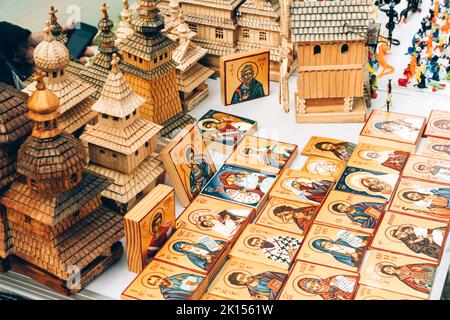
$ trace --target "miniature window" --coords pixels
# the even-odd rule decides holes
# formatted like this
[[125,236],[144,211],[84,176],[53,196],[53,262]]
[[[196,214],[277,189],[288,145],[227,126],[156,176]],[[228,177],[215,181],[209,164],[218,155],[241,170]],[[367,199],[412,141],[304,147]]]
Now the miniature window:
[[143,59],[141,58],[139,58],[139,63],[143,64],[141,63],[143,63]]
[[145,142],[145,147],[148,148],[149,146],[149,142]]
[[71,176],[71,180],[74,184],[75,183],[78,181],[78,175],[76,174],[72,174]]
[[242,30],[243,34],[243,38],[247,38],[246,39],[250,38],[250,30],[247,28],[245,28]]
[[138,156],[139,152],[138,150],[136,151],[135,152],[135,156]]
[[49,129],[50,127],[50,121],[45,121],[44,124],[45,129]]
[[100,150],[100,154],[106,154],[106,151],[102,149]]
[[113,121],[119,121],[119,118],[117,117],[113,117]]
[[60,73],[61,76],[65,75],[64,74],[64,70],[61,70]]
[[159,57],[160,62],[163,58],[163,55],[161,54]]
[[259,35],[259,40],[262,41],[266,41],[267,39],[267,33],[265,32],[260,32]]
[[130,119],[130,115],[127,115],[126,118],[126,120],[129,120]]
[[28,224],[32,223],[31,222],[31,218],[29,216],[25,216],[24,218],[24,222]]
[[343,44],[341,47],[341,53],[343,54],[348,53],[349,49],[349,45],[347,44]]
[[315,45],[313,51],[314,49],[314,55],[317,55],[321,53],[321,49],[320,45]]
[[117,154],[113,153],[112,156],[113,158],[117,158]]
[[189,23],[188,25],[189,27],[192,31],[197,33],[197,24],[193,23]]
[[37,185],[36,180],[33,179],[31,180],[30,181],[31,186],[36,187],[37,187]]
[[156,65],[157,62],[157,58],[154,58],[153,61]]
[[52,73],[52,77],[55,78],[56,78],[58,74],[59,73],[55,71],[53,72]]
[[216,28],[215,29],[215,37],[219,39],[223,39],[224,37],[223,28],[218,27]]
[[132,56],[131,53],[128,53],[128,57],[130,60]]
[[133,115],[136,115],[137,113],[136,109],[134,112],[133,110]]
[[108,119],[108,115],[106,114],[102,114],[102,118],[107,119]]
[[167,50],[164,54],[165,58],[169,57],[168,56],[168,54]]
[[137,57],[135,56],[133,56],[134,61],[137,61]]

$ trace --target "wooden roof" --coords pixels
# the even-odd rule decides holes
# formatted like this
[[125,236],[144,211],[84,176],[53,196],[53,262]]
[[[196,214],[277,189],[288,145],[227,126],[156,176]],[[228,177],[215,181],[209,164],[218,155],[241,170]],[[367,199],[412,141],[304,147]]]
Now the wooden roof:
[[33,127],[33,123],[28,119],[27,114],[28,110],[26,103],[27,95],[5,84],[0,83],[0,144],[6,144],[13,143],[29,135]]
[[91,109],[91,108],[94,103],[94,99],[88,98],[82,101],[63,114],[59,118],[59,127],[60,129],[69,133],[73,133],[79,129],[84,126],[97,116],[97,113]]
[[[260,45],[244,42],[238,41],[237,46],[239,50],[239,52],[252,51],[252,50],[261,49]],[[266,48],[270,50],[270,60],[279,62],[280,60],[280,47],[269,47],[269,46]]]
[[[201,24],[209,26],[217,27],[221,27],[221,28],[234,30],[237,29],[237,22],[231,19],[205,15],[196,15],[186,12],[184,15],[187,22],[197,24]],[[205,1],[201,1],[202,3]]]
[[15,165],[16,157],[13,151],[9,149],[4,147],[0,147],[0,189],[2,189],[17,179],[18,176],[16,172]]
[[125,128],[115,128],[99,123],[94,126],[88,126],[83,134],[80,138],[88,143],[121,153],[127,155],[132,154],[152,138],[160,131],[162,127],[158,125],[142,119],[138,119]]
[[138,108],[145,103],[145,99],[134,92],[126,81],[123,74],[117,66],[119,58],[116,55],[113,62],[114,65],[113,70],[109,73],[98,101],[91,107],[94,111],[114,117],[122,118],[122,119],[131,114]]
[[[80,79],[88,83],[91,87],[95,89],[95,90],[91,96],[94,100],[98,100],[100,96],[102,89],[107,78],[110,70],[98,64],[93,64],[79,71],[78,75]],[[98,54],[95,59],[100,56]]]
[[86,169],[109,178],[115,182],[102,192],[102,196],[124,204],[127,203],[143,190],[154,182],[165,171],[159,155],[155,153],[148,157],[134,169],[132,173],[128,174],[124,174],[117,171],[113,170],[90,163]]
[[183,73],[177,74],[177,84],[180,91],[188,93],[192,92],[196,88],[202,83],[205,82],[208,78],[214,74],[214,70],[208,68],[198,63],[194,64],[190,69]]
[[55,275],[67,281],[68,277],[67,271],[69,266],[77,266],[81,270],[86,267],[115,243],[123,237],[123,221],[122,217],[104,207],[99,207],[89,215],[68,229],[63,232],[54,240],[49,244],[45,238],[34,237],[30,237],[28,233],[22,233],[20,228],[16,228],[11,232],[14,246],[13,250],[15,254]]
[[244,0],[180,0],[181,3],[185,3],[192,4],[199,6],[200,6],[223,9],[229,10],[233,10],[237,8]]
[[[268,17],[276,19],[279,19],[280,15],[280,6],[279,1],[275,0],[274,1],[268,0],[270,1],[262,0],[247,0],[238,8],[238,12],[242,14],[255,15],[264,17]],[[261,18],[259,21],[264,22]]]
[[196,119],[189,114],[184,112],[182,112],[171,118],[164,123],[163,122],[163,127],[160,132],[160,136],[167,139],[172,139],[183,129],[188,125],[191,124],[195,123]]
[[71,189],[63,193],[55,194],[39,192],[32,189],[25,183],[24,178],[12,184],[10,188],[0,198],[0,203],[7,208],[15,210],[27,216],[44,224],[54,226],[84,207],[85,204],[97,196],[113,182],[104,177],[90,172],[85,171],[81,182]]
[[373,0],[326,0],[322,1],[312,0],[294,1],[291,6],[292,38],[293,42],[341,41],[362,40],[361,34],[366,34],[370,23]]
[[173,50],[177,45],[169,38],[161,33],[158,33],[151,36],[146,35],[138,32],[134,32],[134,33],[124,40],[119,46],[121,50],[127,53],[130,53],[147,61],[151,61],[155,58],[158,57],[161,52],[165,50]]

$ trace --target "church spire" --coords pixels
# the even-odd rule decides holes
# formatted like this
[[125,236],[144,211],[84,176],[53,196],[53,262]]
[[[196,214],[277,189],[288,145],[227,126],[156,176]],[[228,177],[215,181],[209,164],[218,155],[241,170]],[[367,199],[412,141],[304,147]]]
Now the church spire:
[[65,45],[67,45],[66,44],[68,40],[66,35],[62,32],[62,28],[58,21],[56,14],[59,11],[53,6],[52,5],[49,12],[51,25],[53,27],[52,32],[53,36],[55,40],[60,42]]
[[112,55],[118,52],[115,42],[116,37],[112,31],[114,25],[112,21],[110,20],[108,12],[108,6],[106,2],[103,2],[101,9],[102,15],[97,25],[100,31],[100,33],[98,37],[99,41],[99,55],[94,59],[93,63],[104,67],[110,69],[111,67]]

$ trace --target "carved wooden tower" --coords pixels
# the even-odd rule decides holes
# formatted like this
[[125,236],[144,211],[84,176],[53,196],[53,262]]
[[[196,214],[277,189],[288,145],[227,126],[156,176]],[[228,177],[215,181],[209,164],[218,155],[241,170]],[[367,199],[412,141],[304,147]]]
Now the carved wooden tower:
[[132,12],[129,6],[129,1],[127,0],[123,0],[123,7],[120,14],[121,18],[116,31],[116,45],[118,45],[123,42],[126,38],[133,34],[134,31],[132,25]]
[[134,93],[126,81],[118,66],[119,58],[114,54],[112,70],[107,79],[99,100],[93,105],[93,109],[99,113],[99,122],[94,126],[89,126],[81,137],[82,140],[88,143],[91,164],[87,167],[90,171],[100,174],[114,180],[114,183],[102,192],[103,196],[113,202],[122,213],[126,213],[138,196],[143,196],[152,190],[156,185],[158,179],[164,171],[159,155],[155,152],[157,144],[157,135],[162,127],[141,118],[139,108],[146,100]]
[[139,0],[138,16],[132,21],[134,33],[123,41],[120,45],[120,49],[123,55],[123,63],[121,67],[126,79],[135,92],[146,99],[146,101],[141,108],[141,116],[145,119],[158,124],[163,124],[168,120],[182,112],[182,108],[176,84],[176,65],[172,59],[172,53],[176,46],[176,43],[160,32],[164,27],[163,19],[159,12],[155,1],[147,0]]
[[123,223],[120,216],[101,206],[100,193],[111,183],[102,176],[84,171],[87,160],[85,150],[80,141],[68,133],[61,130],[58,121],[60,105],[58,97],[47,89],[41,73],[37,78],[36,89],[28,100],[29,111],[28,116],[34,123],[32,134],[21,146],[18,154],[17,171],[23,176],[0,197],[0,203],[5,207],[10,247],[8,261],[13,270],[28,275],[61,293],[70,294],[78,291],[120,257],[123,250],[119,241],[123,234]]

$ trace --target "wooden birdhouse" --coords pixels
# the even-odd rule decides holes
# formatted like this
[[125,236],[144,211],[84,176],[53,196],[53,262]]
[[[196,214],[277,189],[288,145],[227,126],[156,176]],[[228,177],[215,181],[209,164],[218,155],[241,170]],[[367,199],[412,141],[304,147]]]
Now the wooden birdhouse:
[[59,127],[60,105],[60,98],[48,89],[43,79],[43,75],[39,74],[36,80],[35,89],[28,101],[28,116],[34,123],[32,134],[22,144],[17,155],[17,171],[21,176],[0,198],[3,219],[8,225],[8,264],[14,271],[25,274],[59,292],[68,295],[79,291],[120,257],[123,251],[120,241],[123,235],[123,222],[121,217],[101,205],[100,193],[112,183],[100,175],[84,171],[87,160],[85,149],[79,140]]
[[295,102],[297,122],[364,122],[367,110],[364,101],[364,68],[368,58],[368,51],[366,45],[366,37],[371,18],[371,11],[372,1],[366,0],[326,0],[322,1],[306,0],[292,3],[291,8],[291,23],[292,41],[295,45],[297,56],[298,81]]
[[97,38],[99,42],[98,48],[99,52],[94,58],[91,65],[87,67],[79,73],[79,77],[88,84],[96,90],[91,97],[97,101],[99,98],[105,82],[111,69],[112,54],[119,52],[115,44],[116,35],[111,31],[115,25],[113,23],[109,18],[107,10],[108,8],[104,2],[101,8],[102,15],[97,25],[100,32]]
[[[59,99],[59,111],[61,115],[59,120],[61,129],[70,133],[74,133],[96,118],[97,114],[90,109],[94,101],[89,97],[96,91],[91,86],[67,74],[66,69],[69,64],[69,50],[60,42],[55,40],[51,32],[52,28],[48,20],[44,32],[45,32],[44,40],[36,46],[33,56],[36,68],[46,73],[45,81],[47,86]],[[36,82],[35,81],[22,90],[30,96],[36,89]]]
[[162,127],[141,118],[139,108],[145,103],[145,99],[134,93],[126,81],[118,66],[119,58],[115,54],[112,63],[113,67],[107,79],[99,99],[92,107],[99,115],[99,122],[94,126],[89,126],[81,137],[84,142],[88,143],[90,163],[89,170],[107,177],[115,182],[103,191],[102,195],[114,203],[121,213],[126,212],[139,195],[145,195],[155,186],[158,179],[164,171],[159,155],[155,153],[157,144],[157,135]]

